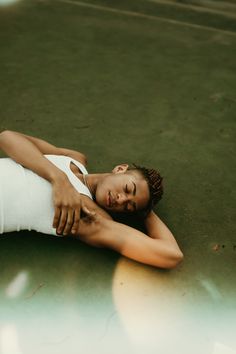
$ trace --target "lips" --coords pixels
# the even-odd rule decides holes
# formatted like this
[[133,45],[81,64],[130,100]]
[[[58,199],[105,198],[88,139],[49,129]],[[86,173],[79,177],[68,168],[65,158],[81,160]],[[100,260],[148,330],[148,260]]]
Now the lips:
[[112,198],[111,193],[112,192],[108,191],[107,200],[107,205],[108,207],[112,207],[113,206],[113,202]]

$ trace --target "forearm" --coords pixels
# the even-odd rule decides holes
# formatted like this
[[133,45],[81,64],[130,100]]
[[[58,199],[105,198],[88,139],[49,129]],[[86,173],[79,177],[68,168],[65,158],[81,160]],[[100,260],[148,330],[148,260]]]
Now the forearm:
[[25,141],[27,140],[33,144],[42,154],[47,155],[45,154],[58,155],[67,156],[71,157],[76,160],[81,162],[85,166],[87,162],[86,157],[83,153],[73,150],[66,148],[57,147],[54,145],[44,140],[34,137],[17,132],[13,131],[5,131],[0,134],[0,136],[4,135],[13,136],[15,141],[17,142],[20,138]]
[[26,135],[20,133],[16,133],[25,137],[33,143],[43,154],[47,154],[58,155],[67,156],[71,157],[76,160],[81,162],[82,164],[86,165],[87,161],[86,162],[86,157],[83,153],[73,150],[66,148],[57,147],[41,139]]
[[[142,263],[158,267],[165,268],[171,268],[177,265],[176,249],[165,242],[161,240],[153,239],[144,234],[144,233],[125,225],[117,223],[112,224],[108,221],[106,221],[107,225],[107,229],[102,236],[102,242],[103,246],[110,248],[129,258]],[[112,238],[112,234],[114,235]]]
[[0,148],[4,151],[6,155],[10,157],[18,163],[36,173],[40,176],[46,179],[51,182],[53,182],[57,179],[61,179],[65,178],[64,173],[61,171],[49,161],[44,157],[43,153],[33,142],[23,135],[15,132],[5,131],[0,134]]
[[30,141],[39,149],[42,154],[63,155],[64,155],[62,152],[63,149],[59,148],[52,144],[46,141],[39,138],[38,138],[21,133],[17,132],[11,132],[13,133],[20,136],[24,137]]
[[151,211],[150,213],[145,220],[145,225],[147,232],[148,236],[155,239],[160,239],[164,240],[168,242],[172,242],[176,243],[176,241],[171,231],[170,230],[154,211]]

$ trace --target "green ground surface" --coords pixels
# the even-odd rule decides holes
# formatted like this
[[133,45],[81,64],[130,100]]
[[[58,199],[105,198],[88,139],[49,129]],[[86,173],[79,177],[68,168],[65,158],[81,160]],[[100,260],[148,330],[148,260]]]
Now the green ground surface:
[[[222,350],[222,344],[212,344],[216,338],[230,350],[236,350],[236,344],[231,331],[235,324],[235,272],[236,266],[235,185],[236,37],[236,15],[226,7],[224,12],[201,12],[188,7],[151,1],[67,1],[37,1],[23,0],[14,5],[0,8],[0,127],[39,136],[57,145],[70,147],[84,152],[88,155],[90,172],[107,170],[121,162],[133,162],[159,168],[165,179],[165,196],[156,210],[174,233],[186,257],[179,268],[170,272],[163,271],[122,259],[111,251],[95,249],[73,240],[63,240],[31,233],[14,233],[0,237],[1,254],[0,298],[2,334],[6,332],[6,326],[17,328],[22,353],[55,353],[64,353],[70,346],[70,353],[110,352],[112,339],[118,352],[131,352],[138,342],[129,319],[146,306],[151,297],[157,309],[164,293],[164,309],[171,309],[178,305],[183,309],[181,325],[170,329],[189,331],[189,338],[200,346],[202,352],[192,344],[191,353],[213,354],[230,353]],[[120,287],[125,288],[127,275],[128,296],[141,296],[142,301],[125,317],[120,300],[123,295],[114,286],[115,273],[120,281]],[[8,284],[21,272],[27,280],[24,290],[16,299],[5,295]],[[190,350],[181,337],[161,346],[163,353],[175,353],[176,342],[184,353]],[[159,344],[140,325],[146,350],[155,351]],[[143,300],[141,295],[145,287],[150,297]],[[146,323],[156,325],[147,315]],[[207,335],[198,329],[207,326]],[[2,344],[2,353],[7,354],[6,345]],[[137,317],[136,325],[146,319]],[[88,333],[93,334],[93,340],[88,339]],[[29,332],[31,340],[25,340]],[[79,335],[80,341],[74,339]]]

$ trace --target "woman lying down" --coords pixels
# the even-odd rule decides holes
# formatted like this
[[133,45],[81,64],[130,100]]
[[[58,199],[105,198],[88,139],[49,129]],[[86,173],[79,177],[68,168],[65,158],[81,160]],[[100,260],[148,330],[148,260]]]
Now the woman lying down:
[[[155,170],[137,166],[130,167],[126,164],[122,164],[115,167],[112,172],[87,174],[86,166],[86,157],[80,152],[54,146],[43,140],[16,132],[6,130],[0,133],[0,149],[9,157],[0,159],[0,233],[25,230],[34,230],[46,234],[61,236],[73,236],[93,246],[110,248],[129,258],[145,264],[163,268],[173,268],[182,260],[183,255],[172,233],[154,212],[153,207],[161,199],[163,192],[162,179],[159,173]],[[110,215],[116,213],[133,213],[144,218],[146,234],[122,223],[114,221]]]

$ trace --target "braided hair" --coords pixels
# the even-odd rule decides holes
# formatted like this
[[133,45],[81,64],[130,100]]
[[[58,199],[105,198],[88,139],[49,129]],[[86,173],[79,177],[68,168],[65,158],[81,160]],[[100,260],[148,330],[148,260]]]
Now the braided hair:
[[145,214],[148,214],[157,203],[161,200],[163,193],[163,179],[158,171],[157,170],[148,168],[134,164],[132,164],[132,165],[129,169],[129,170],[138,171],[144,178],[147,182],[150,194],[150,198],[148,204],[144,210]]

